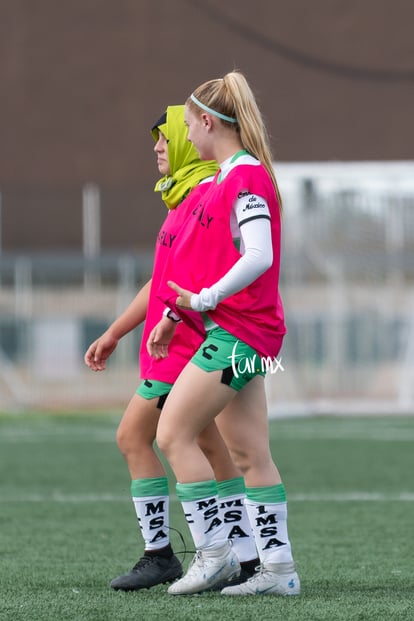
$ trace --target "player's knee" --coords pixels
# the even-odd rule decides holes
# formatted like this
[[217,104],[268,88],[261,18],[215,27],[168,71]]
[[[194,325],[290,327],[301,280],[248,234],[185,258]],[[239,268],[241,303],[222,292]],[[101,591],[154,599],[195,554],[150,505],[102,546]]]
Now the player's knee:
[[202,436],[199,436],[197,441],[200,448],[209,460],[214,457],[216,451],[214,446],[212,446],[211,442],[205,440]]
[[116,439],[117,445],[120,451],[123,455],[127,454],[129,450],[129,445],[128,434],[126,434],[122,426],[119,426],[116,433]]
[[135,432],[133,433],[122,425],[120,425],[116,434],[116,440],[118,448],[124,457],[128,457],[129,455],[142,453],[146,449],[152,447],[154,437],[149,436]]
[[234,464],[241,472],[243,476],[248,472],[251,467],[252,463],[251,456],[246,452],[239,449],[230,449],[231,458]]
[[162,430],[158,429],[156,436],[156,440],[159,450],[164,453],[164,455],[168,456],[171,445],[170,437],[168,433],[167,433]]
[[178,434],[172,430],[167,426],[159,425],[156,435],[156,440],[158,447],[164,455],[168,458],[171,453],[175,450],[175,447],[178,441]]

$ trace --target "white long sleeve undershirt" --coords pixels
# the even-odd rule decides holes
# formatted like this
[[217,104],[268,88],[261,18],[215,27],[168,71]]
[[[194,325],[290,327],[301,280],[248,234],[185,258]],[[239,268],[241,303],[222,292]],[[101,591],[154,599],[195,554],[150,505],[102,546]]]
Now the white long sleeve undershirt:
[[[241,222],[239,227],[242,252],[242,256],[223,277],[209,288],[204,288],[197,294],[192,295],[191,300],[192,309],[199,312],[215,309],[221,301],[243,289],[254,281],[273,264],[273,253],[270,221],[268,216],[257,216]],[[259,200],[264,202],[267,211],[267,202],[259,196]]]

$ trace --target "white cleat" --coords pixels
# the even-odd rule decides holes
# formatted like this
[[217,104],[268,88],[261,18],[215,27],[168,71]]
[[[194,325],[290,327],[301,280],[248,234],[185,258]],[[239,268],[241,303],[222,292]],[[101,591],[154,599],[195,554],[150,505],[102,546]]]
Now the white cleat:
[[299,595],[300,591],[300,581],[292,561],[287,563],[270,563],[262,564],[255,575],[243,583],[238,585],[225,587],[220,594],[233,596],[244,595],[275,595],[284,596]]
[[218,583],[224,580],[229,580],[240,574],[240,563],[229,542],[226,542],[224,545],[214,549],[198,550],[184,577],[172,584],[168,589],[169,594],[176,595],[195,594],[209,589]]

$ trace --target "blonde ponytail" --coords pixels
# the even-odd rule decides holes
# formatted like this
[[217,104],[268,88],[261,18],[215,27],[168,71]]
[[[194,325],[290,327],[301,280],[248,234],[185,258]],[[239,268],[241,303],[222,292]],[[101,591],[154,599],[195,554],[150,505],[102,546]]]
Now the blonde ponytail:
[[197,108],[194,98],[204,105],[219,114],[221,118],[226,117],[237,119],[237,123],[221,120],[222,123],[238,132],[244,148],[262,163],[272,180],[281,210],[282,204],[279,189],[274,171],[268,133],[253,93],[244,75],[236,70],[227,74],[221,79],[210,80],[199,86],[193,93],[193,99],[189,98],[186,103],[195,112]]

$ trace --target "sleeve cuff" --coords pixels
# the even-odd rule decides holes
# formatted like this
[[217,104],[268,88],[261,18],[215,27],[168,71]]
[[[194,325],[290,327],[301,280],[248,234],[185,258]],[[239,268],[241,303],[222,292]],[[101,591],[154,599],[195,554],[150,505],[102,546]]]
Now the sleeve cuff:
[[192,309],[198,312],[203,312],[209,310],[213,310],[217,307],[217,302],[213,298],[212,288],[203,288],[199,294],[193,294],[191,298],[191,305]]

